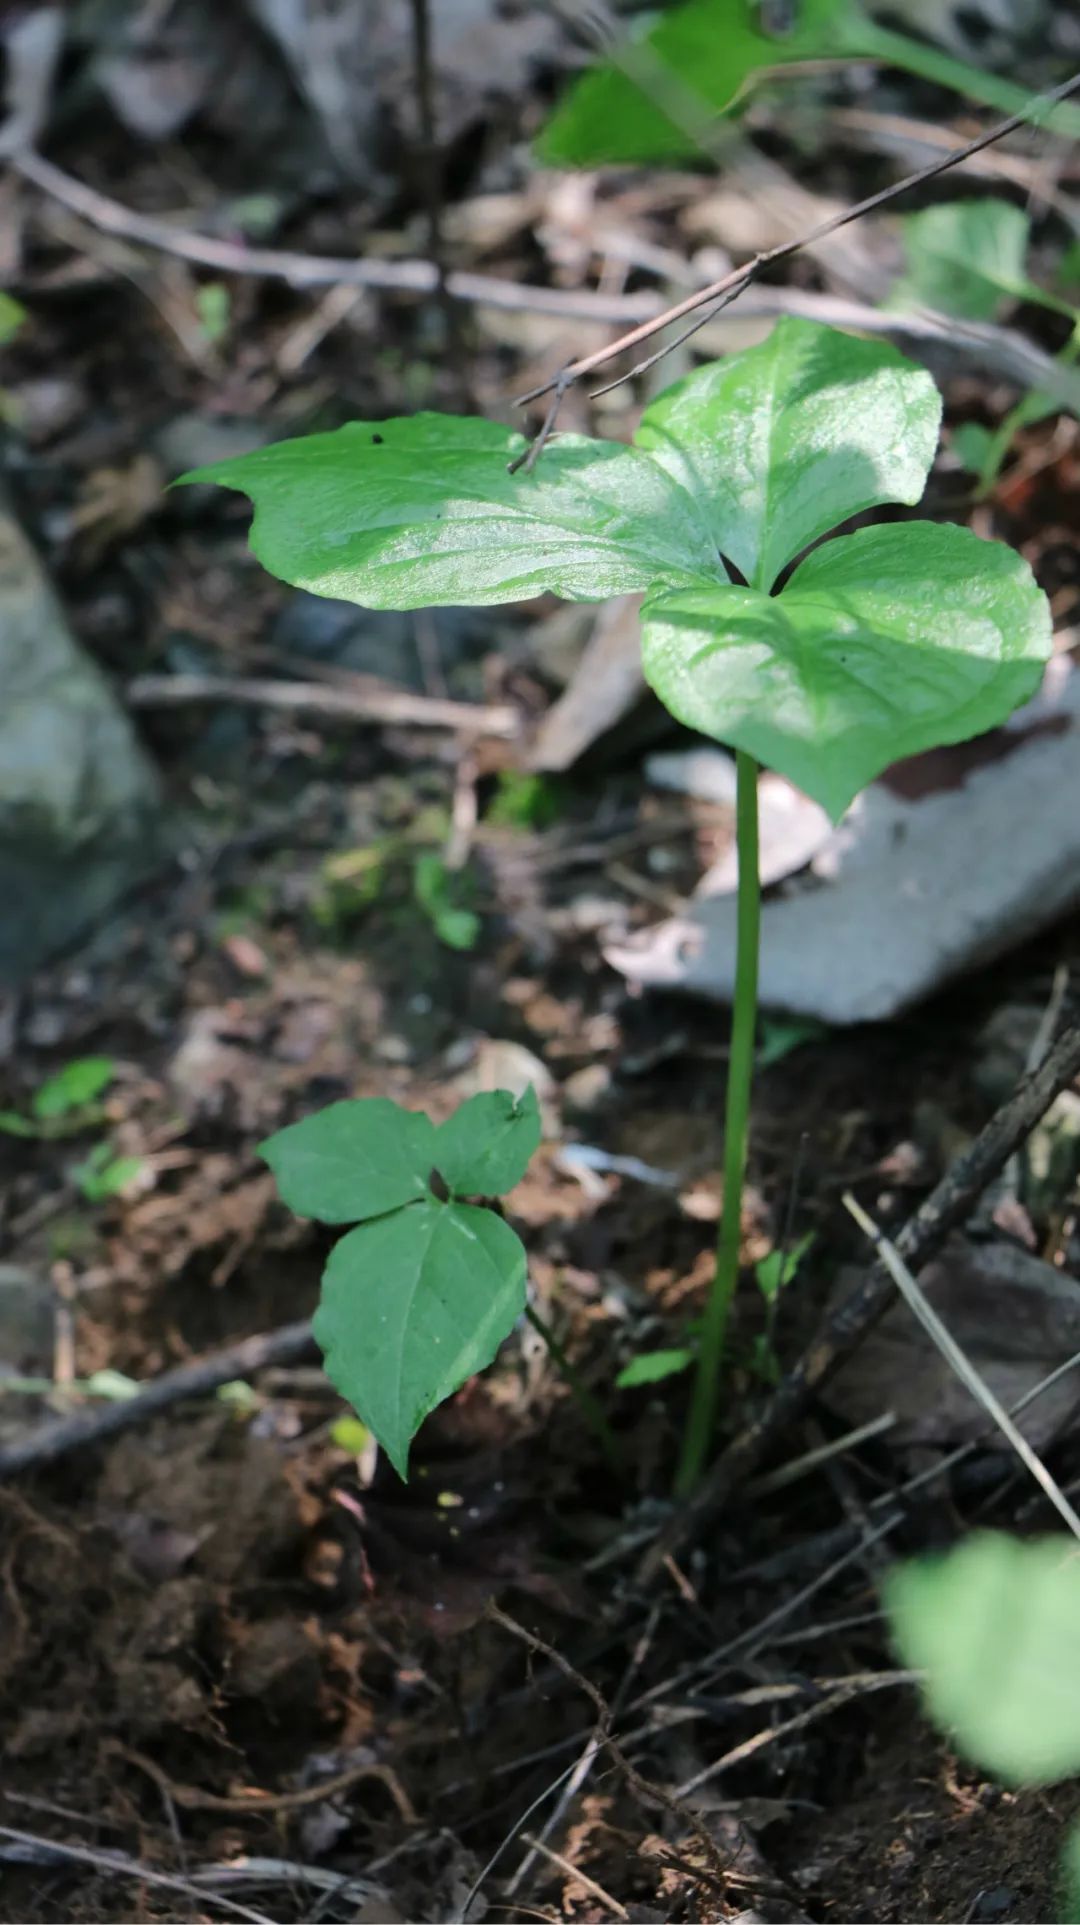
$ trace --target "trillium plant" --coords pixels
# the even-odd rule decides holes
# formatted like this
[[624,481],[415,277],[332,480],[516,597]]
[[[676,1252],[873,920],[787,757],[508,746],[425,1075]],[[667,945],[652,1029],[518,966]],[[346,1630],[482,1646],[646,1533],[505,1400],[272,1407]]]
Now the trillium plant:
[[[889,346],[789,317],[761,345],[701,367],[646,408],[632,446],[570,434],[553,437],[531,470],[512,472],[526,448],[522,435],[486,420],[423,413],[284,442],[185,476],[243,491],[255,506],[250,545],[268,570],[297,587],[378,609],[504,603],[549,593],[577,602],[640,593],[643,670],[660,699],[678,721],[733,748],[737,761],[738,947],[726,1113],[724,1193],[716,1275],[706,1309],[679,1474],[680,1490],[693,1488],[710,1450],[728,1312],[738,1274],[741,1202],[756,1028],[759,901],[757,766],[776,769],[838,819],[861,788],[897,759],[994,728],[1036,691],[1051,645],[1049,606],[1021,556],[960,526],[903,518],[834,535],[841,525],[887,504],[916,505],[936,452],[942,405],[931,376]],[[428,1410],[488,1358],[522,1310],[525,1259],[505,1223],[462,1199],[509,1188],[521,1159],[486,1153],[491,1112],[467,1104],[444,1129],[382,1105],[378,1150],[400,1158],[400,1182],[366,1175],[369,1104],[339,1104],[283,1132],[265,1148],[289,1204],[329,1222],[362,1222],[332,1253],[316,1327],[333,1377],[403,1471],[408,1437]],[[520,1151],[539,1125],[529,1125],[505,1123]],[[452,1201],[440,1204],[427,1181],[437,1167]]]

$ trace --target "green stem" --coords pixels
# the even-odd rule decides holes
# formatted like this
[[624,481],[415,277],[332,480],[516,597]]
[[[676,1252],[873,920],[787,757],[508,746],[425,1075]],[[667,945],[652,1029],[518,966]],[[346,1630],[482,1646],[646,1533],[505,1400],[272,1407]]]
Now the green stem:
[[1080,109],[1070,102],[1062,102],[1042,113],[1033,109],[1033,94],[1008,80],[965,63],[936,46],[880,26],[875,22],[860,16],[857,31],[858,50],[863,57],[881,60],[999,111],[1002,115],[1024,114],[1048,130],[1070,138],[1080,137]]
[[565,1380],[581,1411],[588,1426],[593,1433],[611,1469],[620,1477],[624,1468],[622,1455],[617,1441],[598,1402],[586,1385],[551,1328],[531,1305],[526,1304],[525,1316],[542,1339],[556,1367]]
[[738,862],[737,949],[730,1057],[726,1096],[723,1195],[716,1269],[706,1308],[695,1382],[676,1482],[676,1495],[686,1498],[700,1479],[711,1447],[729,1312],[737,1283],[741,1240],[741,1210],[756,1039],[760,901],[757,765],[751,756],[737,751],[736,837]]

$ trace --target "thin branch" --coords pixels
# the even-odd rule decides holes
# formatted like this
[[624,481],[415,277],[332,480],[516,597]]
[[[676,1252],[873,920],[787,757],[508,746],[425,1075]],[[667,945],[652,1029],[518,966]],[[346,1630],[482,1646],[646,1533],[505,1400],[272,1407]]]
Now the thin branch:
[[320,683],[196,674],[142,675],[129,682],[126,692],[129,703],[136,708],[173,707],[221,701],[363,723],[438,728],[509,739],[520,733],[521,722],[517,711],[508,705],[480,706],[383,687],[356,690]]
[[[438,272],[434,261],[332,257],[246,245],[201,235],[166,219],[141,214],[92,188],[36,154],[22,152],[9,163],[28,180],[101,232],[225,273],[278,281],[297,289],[341,286],[427,297],[437,290]],[[923,312],[904,315],[881,312],[859,303],[796,290],[765,287],[753,291],[743,309],[750,314],[800,313],[828,324],[862,328],[972,350],[998,376],[1018,386],[1039,386],[1072,407],[1080,407],[1080,378],[1013,331],[988,324],[967,324]],[[647,335],[673,318],[658,294],[645,290],[618,295],[597,290],[538,287],[497,276],[455,270],[447,275],[447,291],[458,301],[503,312],[538,313],[559,322],[642,328]],[[565,392],[575,377],[570,370],[547,385]],[[709,288],[692,295],[695,301],[708,298]],[[968,149],[951,156],[958,163]]]
[[[715,312],[742,293],[765,268],[823,240],[844,227],[936,177],[1029,123],[1033,114],[1080,91],[1080,73],[1055,88],[1033,98],[1027,110],[1008,117],[965,144],[932,161],[889,186],[832,215],[801,236],[760,252],[751,260],[667,309],[662,315],[630,331],[607,346],[568,364],[558,375],[518,398],[520,406],[550,393],[559,384],[563,389],[652,337],[660,330],[705,307]],[[643,371],[660,356],[651,356],[620,378],[626,380]],[[711,316],[706,315],[669,345],[675,348]]]
[[144,1385],[135,1396],[96,1409],[45,1423],[0,1450],[0,1479],[46,1467],[74,1452],[86,1452],[108,1438],[144,1422],[181,1401],[211,1394],[223,1384],[248,1377],[266,1366],[298,1363],[315,1347],[310,1322],[301,1321],[252,1337],[166,1372]]
[[849,1191],[843,1197],[844,1206],[874,1245],[882,1261],[910,1309],[961,1382],[992,1419],[1075,1537],[1080,1541],[1080,1519],[1044,1463],[1025,1438],[935,1310],[895,1248]]
[[[646,1554],[638,1573],[640,1582],[652,1583],[663,1569],[663,1561],[712,1521],[786,1428],[801,1415],[821,1387],[879,1319],[893,1299],[895,1284],[880,1259],[827,1317],[816,1338],[755,1419],[725,1449],[687,1505],[674,1516]],[[1080,1024],[1067,1028],[1040,1068],[1022,1081],[1012,1098],[995,1114],[903,1228],[894,1245],[908,1268],[918,1271],[968,1215],[972,1208],[1059,1095],[1080,1074]]]

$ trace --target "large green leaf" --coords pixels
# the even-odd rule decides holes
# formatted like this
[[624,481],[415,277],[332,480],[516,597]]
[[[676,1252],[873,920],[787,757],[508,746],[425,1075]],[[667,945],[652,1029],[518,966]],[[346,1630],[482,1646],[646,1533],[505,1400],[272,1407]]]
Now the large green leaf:
[[665,391],[645,412],[636,440],[698,503],[718,549],[754,587],[768,590],[785,564],[824,533],[858,512],[888,502],[918,502],[937,447],[942,399],[929,375],[886,343],[862,339],[788,316],[757,347],[705,366]]
[[1002,199],[989,197],[935,205],[904,217],[901,228],[908,273],[896,291],[898,299],[913,298],[954,316],[983,321],[993,319],[1006,299],[1034,302],[1071,316],[1070,305],[1038,287],[1025,272],[1031,224],[1028,212]]
[[525,1306],[526,1254],[517,1236],[494,1212],[461,1203],[442,1204],[430,1199],[349,1231],[334,1247],[324,1272],[322,1298],[314,1320],[314,1333],[324,1353],[327,1373],[380,1443],[401,1476],[406,1477],[410,1441],[427,1413],[491,1360]]
[[434,1161],[450,1192],[455,1195],[502,1196],[522,1179],[541,1138],[541,1120],[536,1091],[531,1085],[520,1099],[505,1091],[479,1093],[465,1102],[437,1132]]
[[828,61],[866,59],[892,64],[997,109],[1001,114],[1026,113],[1075,138],[1080,129],[1080,117],[1072,103],[1060,103],[1050,115],[1033,110],[1031,94],[1011,81],[953,57],[938,46],[885,27],[855,0],[795,0],[791,30],[780,35],[762,32],[760,0],[689,0],[689,4],[665,10],[642,37],[622,43],[609,59],[584,74],[570,90],[540,138],[539,154],[549,164],[574,166],[693,161],[711,153],[711,117],[736,110],[752,82],[790,63],[822,58]]
[[1039,1786],[1080,1772],[1080,1550],[1071,1538],[1050,1538],[1024,1542],[996,1533],[978,1533],[945,1556],[914,1561],[890,1573],[884,1599],[903,1662],[925,1672],[925,1698],[931,1714],[975,1763],[1011,1784]]
[[822,546],[803,561],[779,597],[738,589],[680,591],[653,599],[643,610],[643,658],[646,675],[669,710],[685,724],[743,750],[780,772],[838,817],[859,790],[891,763],[931,746],[965,739],[1003,722],[1016,706],[1034,693],[1050,651],[1050,610],[1026,563],[1010,549],[955,526],[916,522],[869,528]]
[[387,1098],[371,1098],[335,1102],[272,1135],[258,1146],[258,1152],[273,1170],[281,1197],[298,1214],[332,1224],[352,1223],[383,1215],[428,1194],[428,1179],[434,1165],[435,1127],[426,1114],[403,1109]]
[[[849,0],[798,0],[792,32],[777,38],[760,31],[758,6],[750,0],[691,0],[691,4],[665,12],[647,35],[624,50],[620,61],[596,65],[577,81],[552,118],[537,144],[541,160],[559,166],[664,162],[700,157],[701,145],[694,128],[708,122],[708,110],[719,114],[730,108],[745,85],[760,70],[823,55],[834,57],[856,49]],[[678,88],[687,90],[686,102],[679,97]],[[666,99],[672,111],[666,114],[662,102]]]
[[667,472],[633,448],[577,436],[562,436],[548,447],[534,472],[510,475],[507,463],[527,445],[519,434],[484,420],[423,414],[286,441],[191,472],[184,481],[215,481],[250,495],[255,507],[251,548],[269,570],[296,587],[374,608],[404,609],[429,605],[502,603],[550,592],[571,600],[598,600],[688,578],[724,579],[703,515]]

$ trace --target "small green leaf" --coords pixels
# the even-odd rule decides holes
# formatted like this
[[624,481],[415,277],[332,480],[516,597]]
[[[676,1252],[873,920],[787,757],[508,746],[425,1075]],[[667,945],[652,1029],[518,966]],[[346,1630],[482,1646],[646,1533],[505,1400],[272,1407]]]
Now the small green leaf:
[[143,1159],[137,1156],[113,1156],[111,1146],[106,1142],[97,1145],[87,1158],[73,1166],[70,1173],[73,1181],[86,1201],[93,1204],[102,1203],[121,1193],[142,1171]]
[[908,273],[895,295],[923,302],[951,316],[982,321],[994,319],[1006,299],[1034,302],[1066,314],[1073,312],[1067,304],[1038,287],[1027,274],[1025,265],[1030,241],[1030,217],[1023,209],[1001,199],[990,197],[935,205],[902,218],[901,228]]
[[756,1059],[759,1068],[769,1067],[779,1062],[805,1044],[819,1039],[827,1033],[827,1026],[814,1018],[782,1020],[765,1017],[760,1022],[760,1038]]
[[35,1118],[42,1120],[58,1118],[85,1107],[101,1094],[114,1077],[116,1066],[110,1057],[86,1057],[73,1060],[40,1086],[33,1099],[32,1107]]
[[430,919],[438,939],[448,947],[460,951],[469,951],[475,947],[480,935],[480,919],[474,912],[455,901],[455,886],[461,888],[461,878],[452,875],[442,857],[431,850],[417,856],[414,867],[414,891],[417,901]]
[[6,346],[21,329],[29,317],[25,307],[4,290],[0,290],[0,346]]
[[16,1112],[8,1111],[0,1111],[0,1133],[22,1138],[36,1138],[40,1133],[37,1127],[30,1121]]
[[803,1258],[814,1242],[814,1232],[808,1232],[785,1251],[777,1248],[755,1264],[755,1275],[758,1286],[766,1301],[771,1301],[778,1297],[784,1287],[792,1281]]
[[697,500],[721,556],[735,564],[750,585],[767,592],[786,563],[822,535],[857,513],[888,502],[917,503],[936,452],[942,401],[930,375],[884,342],[865,340],[799,319],[785,316],[759,346],[705,366],[666,390],[645,412],[635,441]]
[[435,1127],[425,1113],[406,1110],[384,1097],[338,1101],[269,1137],[256,1150],[274,1173],[282,1199],[298,1214],[334,1225],[380,1217],[428,1194],[428,1178],[434,1164]]
[[643,660],[646,676],[671,712],[687,725],[743,750],[784,775],[838,819],[855,795],[890,764],[932,746],[963,740],[996,726],[1036,691],[1051,645],[1050,610],[1025,561],[1010,549],[952,525],[914,522],[867,528],[819,547],[800,565],[779,597],[746,590],[687,591],[648,602],[643,611]]
[[435,1164],[452,1195],[502,1196],[522,1179],[541,1138],[541,1118],[535,1089],[531,1085],[520,1098],[502,1090],[477,1094],[469,1099],[438,1129],[434,1154]]
[[361,1456],[370,1443],[372,1434],[368,1427],[356,1417],[347,1415],[339,1418],[331,1425],[330,1435],[333,1443],[355,1457]]
[[327,1264],[313,1331],[324,1353],[327,1373],[380,1443],[401,1476],[406,1477],[410,1441],[427,1413],[491,1361],[525,1307],[526,1252],[512,1230],[491,1211],[460,1203],[440,1204],[431,1198],[354,1229],[337,1242]]
[[251,531],[251,549],[270,571],[296,587],[374,608],[405,609],[430,605],[502,603],[550,592],[571,600],[589,601],[649,589],[658,581],[724,578],[696,507],[661,469],[634,449],[569,434],[552,441],[534,472],[510,475],[507,464],[527,446],[521,434],[480,419],[420,414],[376,423],[352,423],[332,433],[289,440],[188,473],[182,482],[213,481],[248,494],[256,508]]
[[885,1602],[895,1642],[905,1663],[926,1673],[924,1690],[928,1712],[969,1758],[1009,1784],[1032,1786],[1049,1784],[1080,1771],[1080,1554],[1074,1540],[1061,1537],[1026,1542],[990,1532],[974,1535],[945,1556],[916,1560],[893,1571],[886,1581]]
[[201,331],[210,344],[219,344],[225,339],[229,331],[231,316],[231,301],[228,287],[222,282],[202,283],[195,291],[195,304]]
[[994,446],[996,436],[991,430],[979,423],[967,422],[956,426],[951,438],[951,445],[954,453],[965,470],[976,475],[981,474]]
[[671,1348],[640,1354],[621,1369],[615,1380],[615,1387],[619,1389],[630,1389],[658,1382],[684,1371],[694,1363],[696,1353],[688,1349]]

